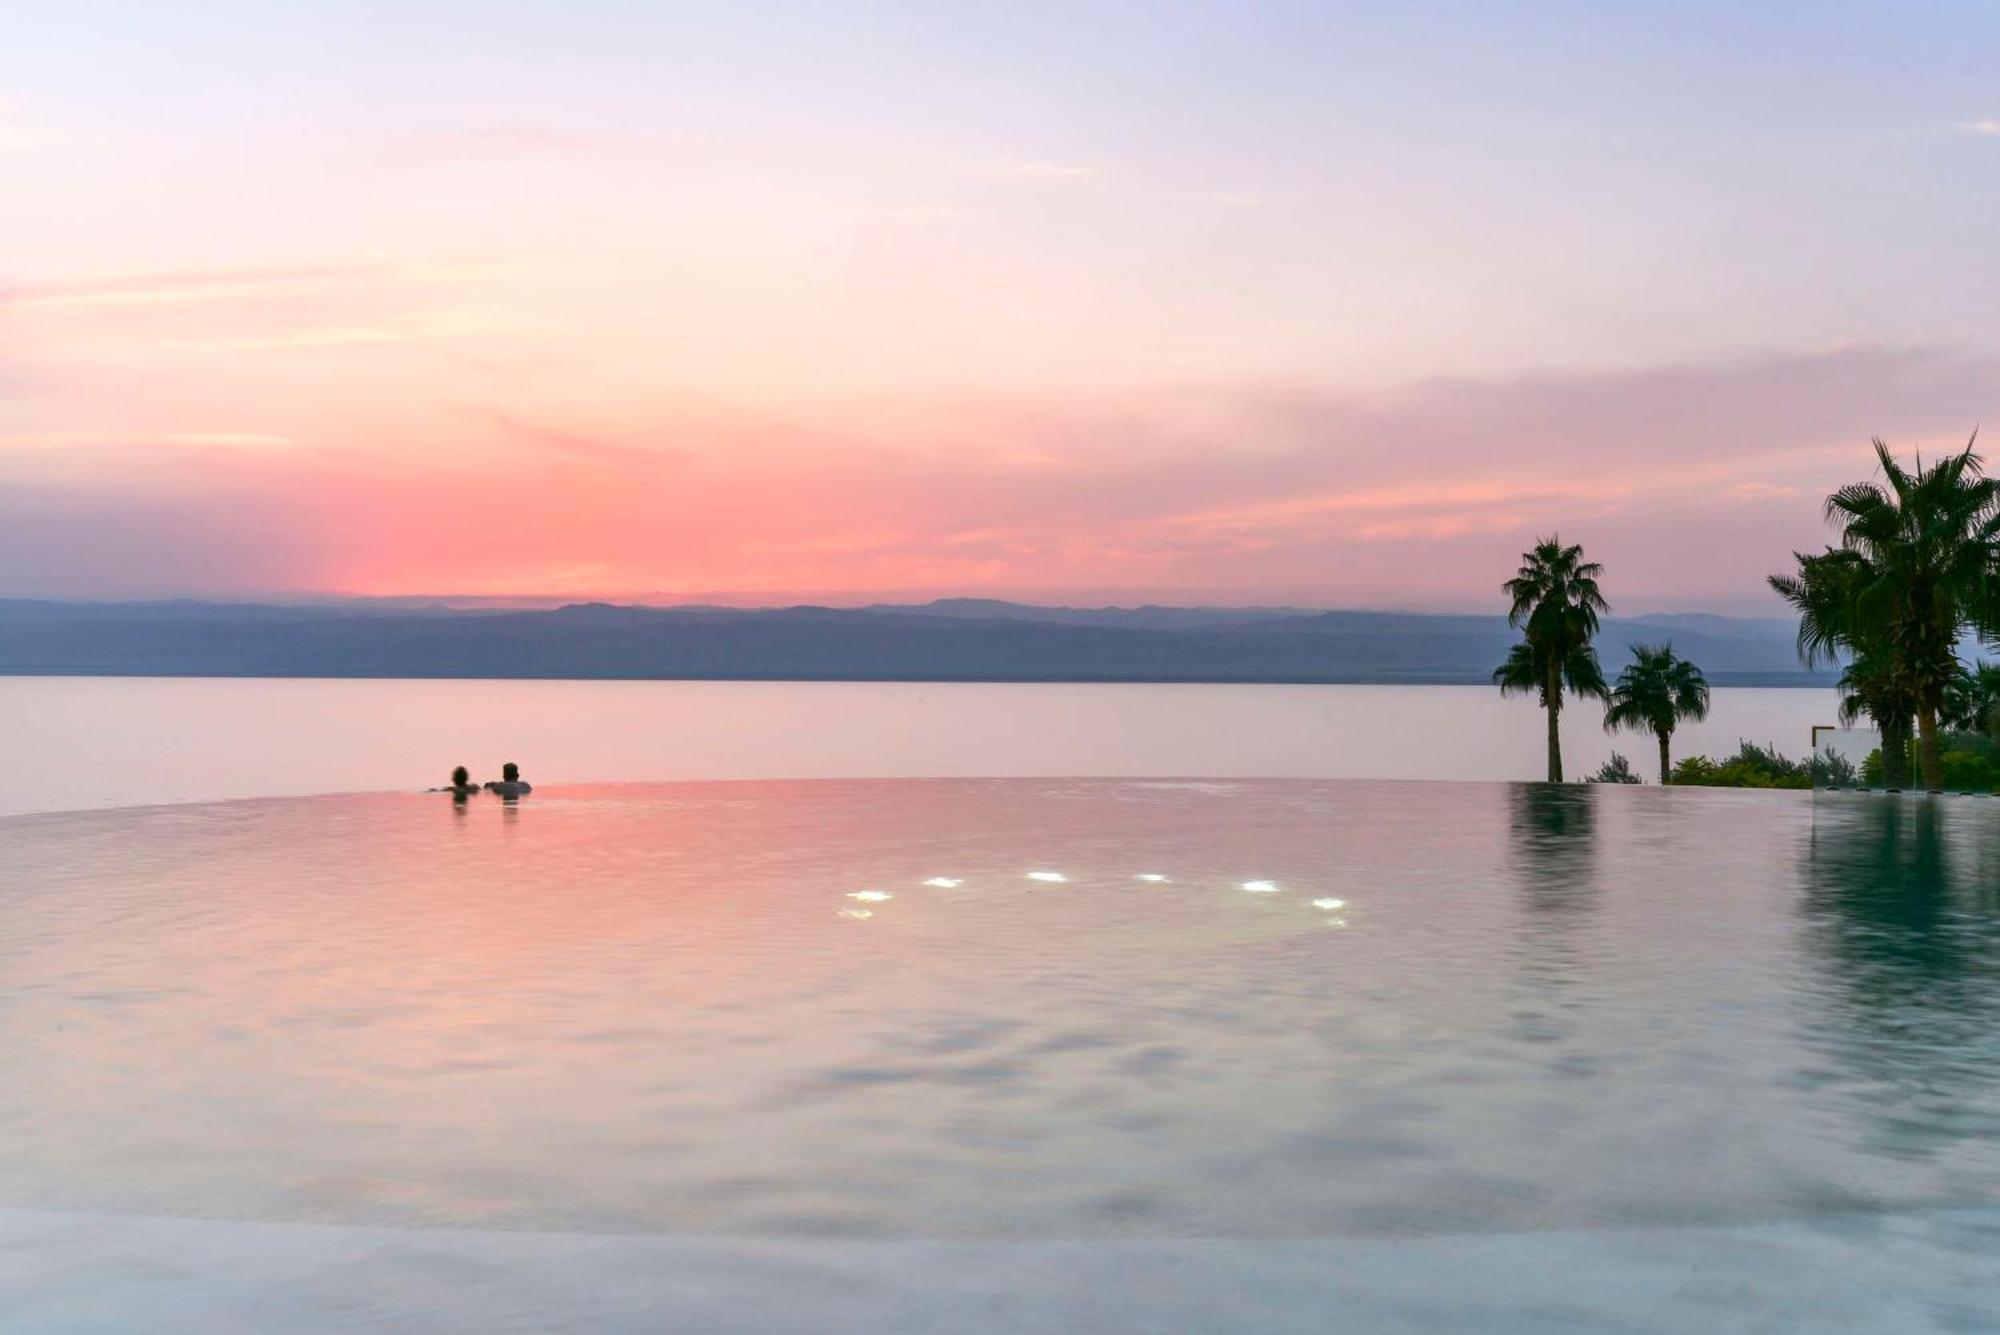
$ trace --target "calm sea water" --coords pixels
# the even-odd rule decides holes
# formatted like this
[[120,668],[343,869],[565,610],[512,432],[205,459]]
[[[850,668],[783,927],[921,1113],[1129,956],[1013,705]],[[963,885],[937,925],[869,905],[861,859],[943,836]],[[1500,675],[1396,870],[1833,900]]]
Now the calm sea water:
[[[277,795],[404,790],[440,783],[457,762],[487,779],[513,759],[537,782],[645,781],[661,779],[1046,775],[1413,778],[1477,780],[1539,778],[1543,769],[1543,717],[1534,704],[1479,687],[286,680],[102,678],[0,678],[0,718],[7,746],[0,772],[0,813]],[[1680,750],[1723,754],[1745,738],[1805,755],[1812,726],[1834,721],[1831,690],[1720,689],[1710,721],[1683,726]],[[1650,738],[1604,735],[1598,710],[1574,709],[1566,718],[1565,753],[1572,776],[1592,771],[1617,746],[1646,774],[1655,765]]]
[[7,913],[0,915],[0,1205],[245,1220],[871,1239],[1329,1238],[1872,1218],[2000,1203],[2000,811],[1990,802],[1521,785],[1017,780],[732,783],[549,789],[518,805],[417,796],[299,799],[6,818]]

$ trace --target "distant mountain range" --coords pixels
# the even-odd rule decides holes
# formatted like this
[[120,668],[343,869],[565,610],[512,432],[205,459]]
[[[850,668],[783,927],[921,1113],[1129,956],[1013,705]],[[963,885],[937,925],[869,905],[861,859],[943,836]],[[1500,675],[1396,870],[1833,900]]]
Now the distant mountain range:
[[[586,603],[545,610],[469,609],[406,602],[293,606],[189,602],[96,604],[0,599],[0,674],[337,677],[1252,682],[1485,684],[1515,637],[1503,617],[1273,608],[1044,607],[981,599],[949,599],[925,604],[745,609],[706,606],[652,607]],[[1628,661],[1631,643],[1669,640],[1719,685],[1831,684],[1833,674],[1800,669],[1791,621],[1681,614],[1606,620],[1599,645],[1608,675]]]

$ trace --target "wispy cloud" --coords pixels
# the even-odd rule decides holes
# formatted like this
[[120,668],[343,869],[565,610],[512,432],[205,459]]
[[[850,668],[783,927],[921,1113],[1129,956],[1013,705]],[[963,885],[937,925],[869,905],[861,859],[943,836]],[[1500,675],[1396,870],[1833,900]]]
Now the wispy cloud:
[[1042,159],[1009,158],[975,165],[971,174],[988,179],[1022,181],[1052,181],[1089,179],[1100,175],[1100,169],[1093,165]]
[[1221,208],[1251,210],[1267,207],[1270,202],[1267,197],[1253,192],[1228,190],[1211,190],[1198,193],[1197,198],[1203,202]]
[[49,146],[57,140],[57,134],[51,132],[0,120],[0,156],[22,154]]
[[1954,128],[1963,133],[1985,137],[2000,137],[2000,119],[1990,117],[1960,123]]
[[385,156],[393,159],[429,162],[468,159],[575,156],[603,151],[616,143],[616,135],[541,122],[513,121],[422,130],[397,139],[385,147]]
[[27,153],[57,145],[65,136],[60,132],[30,124],[23,120],[7,99],[0,99],[0,157]]
[[639,460],[658,461],[677,456],[678,451],[637,447],[597,435],[566,428],[551,427],[527,421],[511,413],[492,408],[471,408],[470,412],[494,425],[514,442],[582,460],[604,463],[627,463]]
[[321,266],[130,272],[27,281],[0,280],[0,307],[154,304],[227,299],[236,297],[321,288],[393,272],[388,265],[348,264]]
[[[1715,365],[1429,382],[1390,397],[1356,398],[1306,383],[1209,386],[1102,400],[948,396],[931,405],[802,413],[801,422],[663,403],[639,412],[606,404],[566,418],[553,398],[533,408],[462,402],[478,431],[413,420],[402,437],[339,450],[311,446],[358,434],[322,416],[301,449],[256,449],[256,432],[221,430],[31,438],[31,443],[125,445],[124,451],[48,451],[0,478],[0,551],[16,570],[59,571],[68,589],[217,588],[215,554],[283,546],[275,567],[303,588],[520,590],[553,570],[607,587],[808,590],[1133,588],[1164,598],[1206,589],[1489,605],[1491,581],[1536,534],[1556,527],[1611,563],[1621,598],[1763,606],[1761,576],[1823,537],[1816,497],[1868,471],[1867,434],[1960,441],[1994,384],[1994,363],[1932,352],[1856,349]],[[505,571],[492,567],[487,541],[494,530],[522,535]],[[378,519],[367,542],[354,539],[354,515]],[[66,523],[43,522],[55,495]]]
[[889,206],[864,210],[854,216],[860,222],[924,227],[929,226],[953,226],[967,221],[974,215],[968,210],[957,206],[920,204],[901,206]]
[[475,315],[456,315],[407,320],[391,323],[317,326],[230,337],[167,340],[170,346],[195,349],[252,350],[321,349],[409,343],[456,337],[473,337],[509,332],[520,326]]
[[283,449],[298,444],[294,437],[281,434],[235,431],[67,431],[63,432],[23,433],[0,436],[0,447],[41,449],[160,447],[176,448]]
[[1798,486],[1751,480],[1739,482],[1723,487],[1718,494],[1723,500],[1741,502],[1788,499],[1802,494]]

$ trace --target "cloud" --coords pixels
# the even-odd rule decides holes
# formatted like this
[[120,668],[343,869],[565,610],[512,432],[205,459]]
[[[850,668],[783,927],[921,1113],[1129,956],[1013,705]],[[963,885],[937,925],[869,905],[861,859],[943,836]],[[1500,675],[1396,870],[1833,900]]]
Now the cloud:
[[51,147],[64,141],[68,136],[60,132],[24,123],[13,110],[9,99],[0,98],[0,157],[33,152]]
[[[286,549],[265,566],[306,588],[372,592],[534,592],[532,572],[564,571],[600,590],[758,590],[768,594],[976,590],[1018,595],[1123,587],[1137,596],[1483,607],[1524,543],[1551,529],[1584,542],[1610,567],[1619,606],[1768,607],[1761,576],[1824,539],[1816,497],[1870,471],[1868,436],[1956,445],[1990,399],[2000,364],[1932,350],[1850,348],[1705,365],[1424,382],[1392,396],[1358,397],[1304,382],[1219,385],[1045,399],[960,395],[928,402],[800,406],[795,419],[662,402],[645,409],[599,405],[584,419],[549,408],[462,407],[488,434],[429,418],[387,431],[375,417],[350,449],[263,450],[165,442],[169,435],[229,437],[176,425],[123,452],[50,450],[0,473],[0,520],[60,501],[74,526],[32,525],[4,541],[15,580],[66,581],[60,592],[220,591],[213,553],[275,542]],[[83,567],[65,566],[72,526],[100,544]],[[200,533],[187,555],[129,534]],[[492,532],[513,535],[504,569],[488,560]],[[317,415],[313,439],[340,440],[339,424]],[[122,576],[104,558],[122,549]]]
[[233,337],[167,340],[172,347],[233,350],[275,350],[332,348],[408,343],[456,337],[482,336],[513,331],[520,326],[475,315],[443,315],[372,325],[336,325],[300,328]]
[[244,296],[317,289],[387,274],[395,270],[385,264],[342,264],[334,265],[267,268],[241,268],[131,272],[30,281],[0,279],[0,307],[73,306],[175,303],[226,299]]
[[525,421],[510,413],[490,408],[470,408],[469,412],[495,426],[511,441],[580,460],[601,463],[631,463],[637,461],[656,461],[675,456],[678,452],[637,447],[606,438],[600,435],[568,429],[550,428]]
[[1796,486],[1757,481],[1742,481],[1723,487],[1718,494],[1727,501],[1750,501],[1793,498],[1801,494],[1800,488]]
[[1089,179],[1100,175],[1099,168],[1090,165],[1057,161],[1013,158],[977,165],[972,174],[989,179],[1020,181],[1052,181]]
[[116,432],[61,431],[57,432],[22,433],[0,436],[0,448],[53,449],[148,447],[217,447],[233,449],[267,449],[288,448],[298,444],[294,437],[280,434],[238,431],[160,431]]
[[920,205],[890,206],[864,210],[856,215],[856,220],[865,223],[918,226],[949,226],[966,222],[974,216],[968,209],[949,205]]
[[56,142],[59,137],[55,132],[48,131],[0,120],[0,157],[23,154],[48,147]]
[[1219,208],[1242,210],[1256,210],[1268,207],[1270,200],[1261,194],[1246,191],[1211,190],[1198,193],[1196,199]]
[[2000,137],[2000,119],[1989,118],[1959,123],[1955,128],[1962,133],[1985,137]]
[[385,157],[414,162],[430,162],[460,159],[500,159],[530,157],[569,157],[599,152],[616,143],[615,135],[538,122],[512,121],[424,130],[398,138],[385,147]]

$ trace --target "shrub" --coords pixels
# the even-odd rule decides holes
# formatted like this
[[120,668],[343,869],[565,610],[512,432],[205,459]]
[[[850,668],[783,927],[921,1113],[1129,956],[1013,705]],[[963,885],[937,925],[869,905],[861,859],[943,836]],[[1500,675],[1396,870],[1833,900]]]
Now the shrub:
[[1686,756],[1672,770],[1672,782],[1677,785],[1756,788],[1804,789],[1812,787],[1813,779],[1809,765],[1786,758],[1771,746],[1761,747],[1743,740],[1735,755],[1719,763],[1704,756]]
[[[2000,784],[2000,751],[1996,749],[1992,738],[1977,732],[1950,731],[1941,738],[1943,779],[1945,788],[1958,791],[1988,791]],[[1864,759],[1859,772],[1860,782],[1867,786],[1878,787],[1884,783],[1885,768],[1881,751],[1877,748]]]
[[1960,791],[1987,791],[1993,788],[1995,781],[1993,766],[1986,757],[1967,750],[1949,750],[1942,754],[1942,775],[1945,788]]
[[1621,753],[1613,752],[1609,760],[1604,763],[1595,774],[1587,778],[1585,782],[1613,784],[1637,784],[1643,782],[1632,769],[1627,759]]
[[1816,753],[1808,763],[1809,773],[1814,786],[1846,787],[1855,785],[1859,776],[1855,765],[1845,757],[1829,752]]
[[1975,731],[1952,730],[1945,733],[1942,739],[1942,748],[1946,753],[1959,752],[1981,758],[2000,768],[2000,748],[1996,748],[1994,739],[1987,734]]

